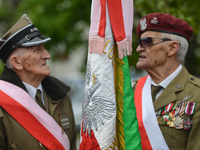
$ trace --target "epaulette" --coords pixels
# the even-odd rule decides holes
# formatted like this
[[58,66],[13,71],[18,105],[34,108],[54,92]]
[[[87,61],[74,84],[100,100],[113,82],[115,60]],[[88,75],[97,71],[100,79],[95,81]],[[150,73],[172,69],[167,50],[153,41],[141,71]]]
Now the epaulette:
[[189,82],[199,87],[200,87],[200,79],[190,74],[189,77]]

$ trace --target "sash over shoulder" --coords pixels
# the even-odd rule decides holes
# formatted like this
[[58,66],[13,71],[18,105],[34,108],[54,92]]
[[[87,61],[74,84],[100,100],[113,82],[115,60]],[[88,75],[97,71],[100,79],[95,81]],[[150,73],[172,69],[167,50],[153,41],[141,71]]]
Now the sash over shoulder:
[[134,98],[136,109],[138,122],[141,139],[142,149],[149,150],[169,150],[169,149],[165,141],[158,124],[157,121],[156,116],[153,105],[151,94],[151,80],[149,76],[145,76],[145,77],[140,78],[136,86],[136,89],[134,94]]
[[46,147],[50,150],[68,150],[70,149],[70,145],[69,140],[66,134],[62,132],[62,130],[60,127],[51,116],[47,113],[31,98],[29,94],[22,89],[10,83],[0,80],[0,106],[6,111],[26,130]]

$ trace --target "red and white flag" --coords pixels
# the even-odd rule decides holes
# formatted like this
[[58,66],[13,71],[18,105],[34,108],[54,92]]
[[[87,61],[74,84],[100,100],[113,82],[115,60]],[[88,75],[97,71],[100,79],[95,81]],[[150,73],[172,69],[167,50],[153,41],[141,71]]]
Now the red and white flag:
[[115,68],[116,54],[114,51],[116,48],[116,42],[118,49],[118,55],[119,59],[123,59],[124,56],[131,55],[132,51],[132,37],[133,15],[133,0],[92,0],[91,17],[91,22],[89,34],[89,45],[87,65],[86,79],[84,97],[82,108],[82,122],[81,129],[80,150],[101,150],[118,149],[118,141],[116,137],[116,119],[117,115],[116,92],[115,81],[116,77]]

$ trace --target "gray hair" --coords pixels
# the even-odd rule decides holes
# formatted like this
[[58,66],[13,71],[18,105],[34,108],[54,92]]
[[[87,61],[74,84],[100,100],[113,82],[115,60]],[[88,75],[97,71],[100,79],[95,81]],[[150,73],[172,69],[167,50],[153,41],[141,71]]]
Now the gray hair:
[[14,67],[13,66],[10,60],[11,57],[15,55],[19,57],[22,57],[24,53],[24,50],[20,48],[18,48],[14,50],[10,55],[6,61],[5,66],[8,66],[6,67],[13,70]]
[[161,33],[161,37],[164,38],[168,38],[175,41],[178,41],[180,45],[177,53],[177,60],[181,62],[179,63],[183,63],[185,56],[188,50],[188,45],[189,47],[188,41],[184,38],[180,36],[172,34],[165,33]]

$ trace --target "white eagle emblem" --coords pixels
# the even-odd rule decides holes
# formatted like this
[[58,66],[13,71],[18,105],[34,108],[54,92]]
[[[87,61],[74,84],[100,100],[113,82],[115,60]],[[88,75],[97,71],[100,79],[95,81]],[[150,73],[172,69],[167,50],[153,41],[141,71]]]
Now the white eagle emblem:
[[143,32],[147,27],[146,20],[146,18],[142,19],[140,21],[140,27]]

